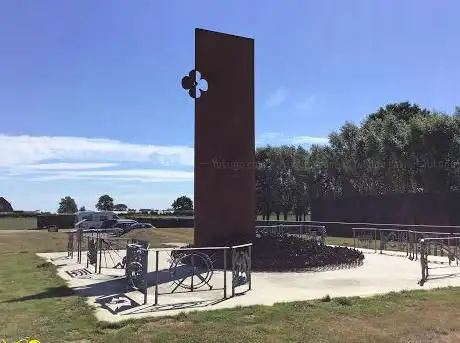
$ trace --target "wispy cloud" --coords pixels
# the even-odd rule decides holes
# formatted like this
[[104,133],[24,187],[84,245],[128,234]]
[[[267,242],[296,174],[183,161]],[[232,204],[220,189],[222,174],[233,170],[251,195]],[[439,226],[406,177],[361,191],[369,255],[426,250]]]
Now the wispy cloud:
[[304,145],[312,145],[314,144],[319,145],[323,145],[328,144],[329,140],[327,137],[322,137],[302,136],[297,136],[292,138],[292,140],[293,144]]
[[43,181],[66,180],[84,180],[86,179],[111,181],[115,180],[120,181],[130,181],[153,182],[180,182],[193,181],[194,172],[171,170],[147,169],[127,169],[125,170],[107,170],[63,171],[59,171],[50,175],[36,176],[28,179],[32,181]]
[[266,103],[266,106],[269,107],[273,107],[278,106],[282,104],[286,101],[288,95],[286,90],[283,88],[278,88],[275,92],[271,94]]
[[285,138],[283,134],[278,132],[268,132],[258,136],[256,139],[256,145],[265,145],[274,144]]
[[115,140],[105,139],[96,139],[80,137],[12,136],[0,135],[0,166],[7,166],[42,163],[47,161],[60,160],[79,162],[79,161],[92,162],[147,162],[163,164],[176,164],[188,166],[193,166],[193,148],[185,146],[166,146],[135,144],[125,143]]
[[26,170],[45,170],[43,171],[52,170],[71,170],[88,169],[92,169],[109,168],[118,166],[118,163],[43,163],[45,164],[40,164],[24,165],[20,167]]
[[309,95],[307,99],[299,103],[298,108],[302,110],[310,110],[314,108],[317,100],[315,95]]
[[287,136],[282,133],[276,132],[272,132],[260,135],[256,141],[256,145],[260,146],[269,145],[311,145],[315,144],[320,145],[328,144],[328,137],[299,136]]
[[155,182],[193,181],[193,172],[178,170],[165,170],[160,168],[166,166],[174,166],[180,168],[189,168],[193,167],[194,155],[193,148],[185,146],[166,146],[124,143],[116,140],[79,137],[18,136],[12,136],[0,135],[0,178],[22,177],[31,180],[51,180],[84,179]]
[[[80,137],[50,137],[12,136],[0,135],[0,179],[17,179],[35,181],[77,180],[87,180],[162,183],[171,182],[188,182],[193,181],[194,148],[185,146],[166,146],[124,143],[120,141],[105,139],[95,139]],[[321,137],[299,136],[289,136],[276,132],[268,132],[257,137],[256,145],[276,145],[287,144],[292,145],[327,144],[328,139]]]

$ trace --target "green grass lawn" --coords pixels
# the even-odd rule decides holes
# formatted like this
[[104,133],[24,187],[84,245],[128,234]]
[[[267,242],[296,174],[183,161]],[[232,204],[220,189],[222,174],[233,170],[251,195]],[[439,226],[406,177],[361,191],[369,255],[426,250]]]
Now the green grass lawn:
[[0,217],[0,230],[17,230],[32,229],[36,229],[37,227],[37,221],[35,217],[18,217],[14,218],[4,217]]
[[[42,343],[53,342],[81,343],[90,342],[272,342],[429,342],[458,342],[460,338],[460,326],[457,319],[460,312],[460,288],[451,288],[429,291],[415,291],[368,298],[345,298],[278,304],[272,307],[262,306],[185,314],[170,318],[131,320],[118,324],[98,322],[94,319],[92,309],[86,304],[85,299],[75,296],[62,279],[56,276],[55,267],[36,257],[34,253],[66,249],[66,233],[30,232],[26,233],[0,233],[0,339],[5,338],[9,342],[27,336],[37,339]],[[192,229],[158,229],[139,232],[138,238],[147,238],[152,246],[160,246],[166,242],[191,241],[193,233]],[[350,239],[327,238],[331,242],[350,243]]]

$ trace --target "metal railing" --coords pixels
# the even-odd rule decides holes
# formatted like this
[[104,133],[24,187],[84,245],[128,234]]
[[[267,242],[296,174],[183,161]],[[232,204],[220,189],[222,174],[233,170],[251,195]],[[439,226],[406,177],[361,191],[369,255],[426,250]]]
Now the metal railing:
[[[248,291],[252,289],[251,275],[252,243],[234,246],[189,248],[160,248],[152,249],[148,247],[148,242],[141,240],[109,237],[101,231],[80,229],[68,234],[68,247],[67,258],[74,258],[74,244],[76,240],[77,263],[81,264],[83,253],[86,249],[86,269],[78,270],[69,274],[73,277],[87,277],[93,274],[88,268],[91,264],[94,268],[94,274],[101,274],[103,268],[124,269],[126,291],[140,291],[144,297],[144,304],[147,304],[148,287],[154,287],[154,305],[158,305],[160,295],[188,292],[207,291],[223,291],[223,300],[228,298],[228,287],[227,272],[231,272],[231,296]],[[111,259],[112,263],[102,263],[106,253],[115,254]],[[153,271],[149,273],[149,257],[153,258],[155,267]],[[217,269],[222,271],[222,279],[216,281],[214,276]],[[232,260],[229,268],[228,258]],[[220,281],[221,285],[215,284]]]
[[[373,249],[376,253],[378,249],[382,253],[385,251],[396,251],[405,252],[407,257],[412,260],[417,260],[420,253],[420,240],[424,238],[445,238],[455,236],[455,234],[429,231],[421,231],[398,229],[364,228],[352,228],[353,232],[353,244],[354,248],[358,248]],[[434,249],[431,253],[435,256],[443,256],[444,252],[440,249]]]
[[[429,262],[438,263],[444,263],[440,261],[429,261],[429,256],[433,256],[432,251],[439,251],[443,252],[442,256],[446,256],[448,259],[448,266],[450,267],[454,261],[458,267],[459,263],[459,252],[460,236],[452,236],[438,238],[422,238],[420,241],[420,254],[421,272],[422,276],[420,281],[420,285],[423,285],[428,279],[430,274],[428,269],[434,269],[429,267]],[[442,268],[441,266],[436,268]]]
[[[155,260],[154,305],[159,304],[159,296],[181,292],[223,291],[223,300],[228,298],[228,287],[227,272],[232,271],[231,291],[232,297],[236,295],[237,289],[245,288],[243,292],[252,290],[251,273],[251,260],[252,242],[244,245],[217,247],[185,248],[174,248],[148,249],[154,252]],[[159,263],[166,260],[169,262],[167,277],[161,280],[161,270]],[[214,279],[215,273],[219,268],[222,272],[223,279],[221,284],[216,283]],[[228,258],[231,257],[231,269],[228,268]],[[167,258],[162,258],[161,254],[168,254]],[[162,290],[159,289],[163,285]]]

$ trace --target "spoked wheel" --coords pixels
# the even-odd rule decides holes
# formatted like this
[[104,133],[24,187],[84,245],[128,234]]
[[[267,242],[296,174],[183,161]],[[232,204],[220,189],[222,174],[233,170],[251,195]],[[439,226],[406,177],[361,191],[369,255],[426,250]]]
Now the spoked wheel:
[[211,289],[213,288],[209,283],[213,274],[213,265],[208,255],[201,253],[191,253],[187,254],[182,254],[176,257],[172,262],[170,266],[169,272],[171,279],[176,285],[173,292],[179,287],[193,291],[198,289],[206,285]]

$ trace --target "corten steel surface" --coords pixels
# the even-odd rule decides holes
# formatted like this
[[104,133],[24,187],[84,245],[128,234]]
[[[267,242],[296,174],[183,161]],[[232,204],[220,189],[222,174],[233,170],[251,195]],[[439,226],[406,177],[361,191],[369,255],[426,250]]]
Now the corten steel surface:
[[[195,181],[194,185],[195,215],[195,244],[201,246],[221,244],[225,239],[243,240],[252,238],[255,234],[255,182],[254,153],[255,149],[254,126],[254,40],[247,38],[198,29],[195,30],[195,68],[208,83],[208,89],[195,102]],[[238,168],[233,168],[225,163],[238,163]]]

